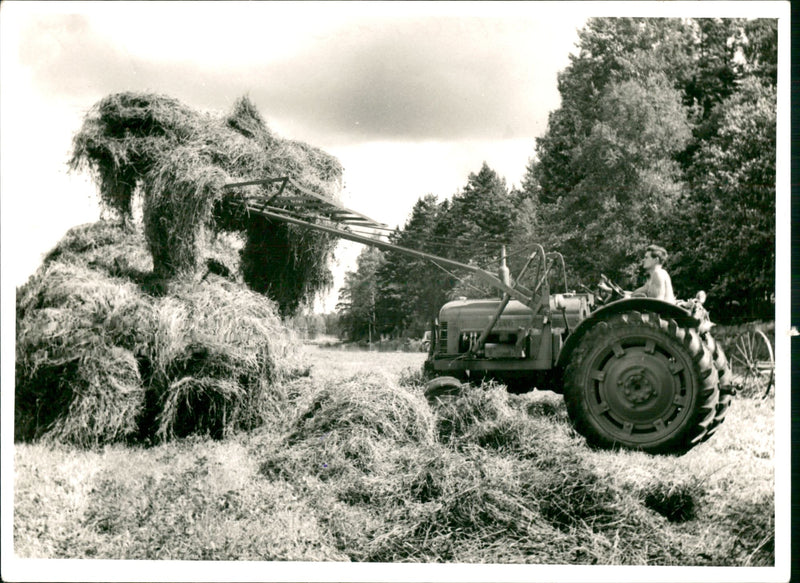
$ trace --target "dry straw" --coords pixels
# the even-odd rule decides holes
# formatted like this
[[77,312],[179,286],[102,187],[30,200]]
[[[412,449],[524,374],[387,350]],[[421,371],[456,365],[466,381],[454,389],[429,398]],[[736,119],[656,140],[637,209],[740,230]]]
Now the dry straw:
[[195,432],[200,428],[214,436],[221,437],[237,429],[247,429],[260,425],[269,413],[276,411],[283,399],[282,394],[276,385],[296,374],[302,367],[299,358],[297,341],[277,316],[273,304],[261,296],[234,284],[216,280],[172,286],[168,296],[157,303],[153,338],[148,354],[151,371],[151,387],[159,401],[156,433],[159,438],[166,439]]
[[[142,234],[131,226],[102,222],[72,229],[47,257],[41,269],[17,292],[17,316],[15,437],[24,440],[43,438],[89,446],[106,442],[167,440],[194,433],[221,437],[239,429],[249,429],[277,415],[286,397],[280,388],[280,382],[302,371],[296,338],[283,324],[272,301],[233,282],[213,275],[202,280],[173,281],[156,295],[149,294],[146,273],[139,270],[139,260],[147,255]],[[121,269],[120,257],[130,256],[133,264]]]
[[[119,225],[103,221],[71,230],[47,257],[42,268],[17,294],[16,438],[23,439],[51,438],[85,445],[124,440],[165,440],[194,433],[222,436],[263,423],[266,417],[278,415],[286,395],[275,388],[280,380],[303,370],[296,360],[297,345],[277,314],[289,314],[331,282],[327,264],[335,242],[329,237],[310,235],[296,229],[251,220],[242,210],[243,197],[259,191],[255,187],[240,192],[222,188],[228,182],[285,175],[334,199],[340,188],[341,167],[334,157],[305,144],[275,137],[248,98],[239,99],[229,116],[199,113],[170,97],[145,93],[119,93],[104,98],[89,111],[76,137],[70,167],[90,171],[98,184],[102,203],[125,220]],[[136,196],[142,196],[144,235],[132,221]],[[243,279],[252,289],[273,296],[275,302],[211,273]],[[235,250],[227,233],[246,237]]]
[[143,192],[145,230],[156,276],[167,279],[197,271],[207,257],[206,236],[208,232],[233,231],[243,233],[247,239],[240,266],[245,281],[254,289],[275,298],[283,315],[292,314],[302,302],[330,285],[331,279],[327,264],[337,241],[325,234],[306,234],[295,227],[254,220],[240,210],[244,197],[261,192],[257,187],[228,191],[221,187],[230,182],[285,176],[334,200],[341,189],[342,168],[335,158],[305,143],[278,138],[271,132],[249,98],[239,98],[230,114],[223,116],[199,113],[170,97],[146,93],[120,93],[105,97],[88,112],[82,127],[74,139],[70,168],[88,170],[96,180],[104,206],[130,218],[136,193]]
[[17,310],[15,434],[18,438],[36,438],[44,436],[85,445],[130,438],[136,431],[136,420],[144,405],[144,392],[135,355],[147,342],[150,307],[133,284],[119,282],[80,266],[55,263],[46,266],[29,281],[18,294]]
[[325,383],[308,395],[300,407],[292,428],[287,438],[289,444],[311,439],[317,439],[336,432],[345,433],[356,430],[363,430],[375,438],[401,443],[432,443],[433,437],[432,415],[424,399],[419,395],[400,387],[389,378],[378,373],[363,373],[342,381]]
[[354,561],[495,562],[592,562],[622,546],[628,560],[645,561],[654,553],[648,546],[659,521],[641,505],[635,492],[627,492],[602,479],[586,458],[584,447],[565,424],[554,425],[552,417],[528,416],[529,400],[507,395],[502,386],[491,384],[465,388],[459,396],[429,412],[418,388],[399,386],[375,373],[317,385],[305,385],[296,416],[285,426],[282,440],[257,440],[262,474],[271,481],[285,480],[303,492],[338,548]]
[[399,386],[394,381],[379,373],[358,374],[347,379],[324,382],[303,381],[294,383],[294,413],[286,424],[286,432],[279,444],[265,446],[266,455],[262,467],[263,474],[301,479],[308,474],[326,482],[345,475],[355,480],[365,472],[381,474],[391,459],[391,452],[404,445],[432,446],[435,440],[432,414],[423,396]]

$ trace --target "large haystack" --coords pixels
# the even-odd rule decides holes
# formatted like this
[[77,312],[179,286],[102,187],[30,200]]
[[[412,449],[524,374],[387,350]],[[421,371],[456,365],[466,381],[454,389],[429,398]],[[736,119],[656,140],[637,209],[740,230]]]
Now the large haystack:
[[248,286],[277,300],[282,315],[292,314],[300,304],[331,284],[328,262],[336,241],[327,235],[306,235],[299,228],[252,220],[238,206],[245,194],[254,194],[260,187],[224,191],[224,183],[284,176],[335,200],[341,188],[342,169],[336,158],[306,144],[276,137],[248,98],[239,99],[230,114],[223,116],[199,113],[172,98],[155,94],[121,93],[105,97],[90,110],[80,131],[76,133],[70,167],[89,170],[97,182],[102,203],[125,218],[131,216],[135,193],[142,192],[145,230],[156,276],[166,279],[195,272],[204,264],[207,234],[224,231],[244,233],[247,240],[241,259],[241,272]]
[[[277,410],[282,396],[275,385],[301,370],[297,354],[299,347],[292,333],[283,326],[274,302],[228,279],[208,274],[201,280],[174,281],[150,294],[149,259],[142,233],[133,226],[102,221],[72,229],[48,256],[39,271],[17,291],[17,306],[15,436],[18,440],[47,439],[89,445],[120,441],[161,441],[196,433],[220,437],[235,430],[256,427]],[[222,247],[216,249],[218,256],[226,256]]]

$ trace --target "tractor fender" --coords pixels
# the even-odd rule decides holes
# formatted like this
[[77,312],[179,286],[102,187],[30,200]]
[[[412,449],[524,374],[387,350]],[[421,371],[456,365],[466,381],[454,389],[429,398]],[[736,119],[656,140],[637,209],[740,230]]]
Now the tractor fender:
[[692,317],[691,312],[672,303],[652,298],[627,298],[612,302],[593,312],[578,325],[567,338],[560,352],[555,366],[562,369],[569,363],[572,353],[588,330],[599,322],[617,314],[630,311],[649,312],[655,312],[661,316],[674,319],[683,326],[688,327],[698,326],[698,321]]

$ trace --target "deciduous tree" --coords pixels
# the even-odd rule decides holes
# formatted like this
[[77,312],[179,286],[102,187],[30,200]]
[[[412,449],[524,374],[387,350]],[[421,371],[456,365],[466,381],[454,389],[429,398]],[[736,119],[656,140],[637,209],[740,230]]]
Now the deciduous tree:
[[679,249],[675,262],[675,277],[678,281],[710,293],[709,302],[716,313],[724,317],[760,318],[767,319],[774,318],[772,295],[775,289],[776,95],[774,86],[762,84],[757,77],[749,77],[742,82],[738,90],[715,109],[713,116],[717,131],[698,151],[691,173],[693,198],[685,207],[679,224],[684,237],[680,241],[678,232],[673,233],[672,244]]
[[517,224],[516,231],[537,237],[548,248],[560,249],[568,259],[575,281],[595,277],[599,271],[632,284],[641,250],[649,242],[660,242],[669,248],[674,257],[669,263],[677,293],[685,298],[701,288],[712,292],[711,305],[739,305],[751,313],[772,309],[768,299],[774,286],[774,239],[775,85],[777,77],[777,29],[775,20],[711,19],[607,19],[590,19],[579,35],[578,51],[559,78],[562,106],[550,115],[547,133],[536,141],[536,155],[527,168],[520,197],[531,225]]

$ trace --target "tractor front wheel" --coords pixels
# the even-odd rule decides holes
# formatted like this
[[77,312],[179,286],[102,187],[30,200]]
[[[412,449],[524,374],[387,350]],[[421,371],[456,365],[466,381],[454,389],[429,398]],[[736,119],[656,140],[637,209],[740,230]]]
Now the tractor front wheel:
[[684,453],[703,440],[714,421],[719,395],[717,376],[712,356],[694,328],[681,328],[674,320],[665,320],[653,313],[644,314],[631,311],[597,323],[582,339],[565,371],[564,395],[569,415],[576,429],[593,445],[606,448],[620,447],[655,453]]
[[430,404],[436,404],[449,401],[458,396],[463,386],[460,380],[451,376],[441,376],[433,379],[425,384],[424,395]]

